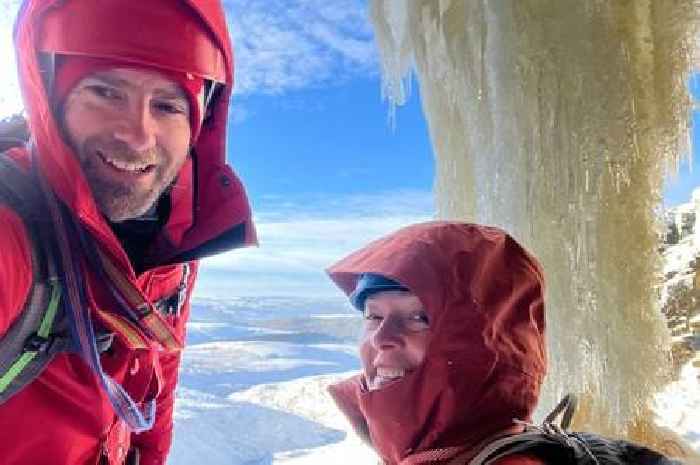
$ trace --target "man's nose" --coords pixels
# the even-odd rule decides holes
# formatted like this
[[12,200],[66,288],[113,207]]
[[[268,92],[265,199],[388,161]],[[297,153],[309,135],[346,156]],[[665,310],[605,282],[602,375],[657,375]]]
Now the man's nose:
[[130,108],[124,114],[120,124],[114,134],[114,137],[128,145],[133,150],[139,152],[145,151],[153,148],[156,144],[157,123],[154,118],[150,108],[150,104],[146,99],[130,106]]
[[404,333],[403,326],[399,320],[394,318],[384,318],[374,332],[371,339],[373,346],[378,349],[386,349],[403,346],[403,337]]

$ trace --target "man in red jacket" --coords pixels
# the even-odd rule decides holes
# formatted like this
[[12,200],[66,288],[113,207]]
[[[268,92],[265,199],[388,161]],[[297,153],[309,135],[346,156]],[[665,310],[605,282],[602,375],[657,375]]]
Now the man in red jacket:
[[[233,83],[232,51],[221,2],[209,0],[24,0],[16,22],[15,35],[19,75],[31,136],[31,143],[3,154],[28,173],[35,173],[82,236],[89,238],[94,256],[87,255],[76,237],[58,244],[76,253],[82,291],[65,298],[67,313],[74,312],[75,295],[84,295],[86,321],[72,323],[78,328],[98,328],[114,338],[93,360],[89,349],[96,347],[94,331],[76,331],[75,352],[58,354],[33,381],[0,405],[0,462],[4,465],[47,465],[124,464],[130,451],[138,450],[141,465],[164,465],[171,441],[174,391],[198,258],[256,242],[246,194],[236,175],[226,164],[226,136],[229,104]],[[0,203],[0,339],[22,315],[34,285],[32,254],[36,247],[17,211]],[[163,314],[148,311],[159,301],[168,303]],[[125,318],[138,302],[139,318]],[[100,257],[100,273],[94,269],[95,255]]]
[[[517,420],[530,421],[546,370],[545,324],[543,299],[544,283],[540,265],[513,238],[497,228],[449,222],[433,222],[410,226],[371,243],[338,262],[329,269],[330,277],[350,298],[353,305],[364,313],[364,331],[360,342],[361,374],[330,387],[331,394],[358,434],[370,443],[386,465],[455,464],[467,464],[494,438],[523,431]],[[542,465],[541,459],[525,454],[513,454],[492,463],[500,465]]]

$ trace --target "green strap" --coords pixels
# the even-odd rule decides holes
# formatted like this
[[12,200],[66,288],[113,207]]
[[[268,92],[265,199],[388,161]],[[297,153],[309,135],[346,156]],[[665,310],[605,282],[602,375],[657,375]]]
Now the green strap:
[[[52,292],[51,297],[37,334],[39,337],[46,338],[49,336],[52,329],[60,300],[62,289],[58,281],[52,280],[51,284],[52,288]],[[6,373],[0,377],[0,393],[3,393],[14,380],[18,377],[37,355],[38,351],[24,351],[10,367]]]
[[59,303],[62,291],[62,288],[60,284],[57,280],[51,280],[52,292],[48,307],[37,333],[40,337],[44,338],[48,337],[53,326]]

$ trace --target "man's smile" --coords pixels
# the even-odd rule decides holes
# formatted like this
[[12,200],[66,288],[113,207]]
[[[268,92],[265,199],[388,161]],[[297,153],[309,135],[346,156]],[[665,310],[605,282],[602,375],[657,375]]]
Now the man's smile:
[[99,158],[107,165],[118,171],[123,171],[136,174],[143,174],[151,172],[155,169],[155,164],[153,163],[142,161],[128,161],[119,158],[97,149],[96,153]]

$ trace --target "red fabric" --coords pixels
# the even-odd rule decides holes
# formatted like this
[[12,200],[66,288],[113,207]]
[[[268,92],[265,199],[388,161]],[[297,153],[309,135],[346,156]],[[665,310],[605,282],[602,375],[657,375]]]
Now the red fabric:
[[[126,0],[106,0],[98,3],[91,0],[73,0],[66,2],[55,0],[27,0],[24,5],[15,35],[21,88],[29,118],[29,126],[40,155],[38,162],[58,196],[74,211],[96,238],[103,242],[125,269],[130,269],[127,257],[116,243],[114,236],[102,217],[91,195],[90,190],[77,162],[62,138],[46,96],[34,43],[44,44],[42,49],[128,61],[175,71],[194,72],[199,76],[212,77],[225,84],[210,110],[210,115],[193,148],[197,158],[197,177],[179,197],[183,204],[192,203],[194,183],[198,186],[197,203],[187,215],[191,215],[192,223],[177,222],[179,230],[167,229],[167,239],[158,247],[165,261],[202,244],[238,225],[244,225],[246,243],[255,244],[256,238],[248,200],[240,180],[226,163],[226,138],[229,106],[233,80],[232,52],[223,10],[219,1],[201,0],[174,3],[169,0],[152,0],[148,2],[137,2]],[[206,37],[216,38],[218,54],[207,52]],[[190,34],[199,25],[197,18],[208,27],[208,34]],[[133,18],[149,18],[152,27],[138,28],[140,23]],[[50,26],[45,38],[41,26],[45,23]],[[169,244],[170,236],[180,238],[177,244]],[[66,22],[65,29],[61,29],[60,18]],[[61,37],[60,30],[71,31]],[[219,63],[219,54],[225,65]],[[155,25],[168,25],[161,29]]]
[[0,311],[0,335],[5,333],[12,323],[27,298],[32,281],[32,268],[29,242],[27,238],[25,229],[20,218],[12,211],[0,204],[0,231],[4,232],[0,236],[0,293],[0,309],[8,309],[8,311]]
[[546,370],[546,356],[544,334],[543,278],[539,264],[509,236],[496,228],[448,222],[433,222],[408,227],[375,242],[343,259],[329,269],[330,278],[348,295],[353,291],[361,273],[370,272],[380,274],[399,282],[419,297],[431,322],[431,333],[426,358],[420,367],[397,382],[375,391],[365,391],[360,375],[333,386],[330,390],[338,405],[360,434],[364,434],[387,463],[395,465],[410,454],[431,449],[459,446],[475,447],[489,437],[512,428],[514,418],[528,420],[537,402],[540,386]]
[[[124,60],[137,64],[195,74],[201,77],[223,83],[232,83],[232,63],[225,22],[220,2],[215,0],[193,0],[174,2],[170,0],[151,0],[140,2],[124,0],[69,0],[60,8],[54,8],[55,0],[47,0],[41,7],[46,13],[41,19],[41,33],[38,38],[38,47],[40,51]],[[209,26],[209,30],[201,28],[193,20],[193,8]]]
[[[43,86],[35,44],[44,47],[60,44],[66,47],[52,50],[101,57],[213,78],[225,84],[192,150],[196,155],[197,171],[191,158],[184,164],[171,197],[172,215],[154,246],[158,263],[165,263],[237,227],[245,228],[244,244],[255,244],[255,233],[245,192],[235,173],[226,164],[226,139],[229,104],[233,80],[232,53],[221,3],[213,0],[153,0],[138,2],[130,0],[25,0],[15,30],[19,77],[35,148],[33,159],[56,193],[125,274],[152,301],[173,293],[181,279],[183,264],[161,265],[136,276],[127,256],[98,209],[78,163],[63,139]],[[161,376],[163,384],[157,398],[156,425],[150,432],[139,435],[125,434],[93,373],[77,355],[58,355],[35,381],[0,407],[0,455],[3,465],[94,465],[100,450],[108,451],[110,465],[119,464],[130,442],[141,447],[142,465],[164,465],[171,441],[173,397],[180,357],[147,351],[130,351],[117,342],[110,353],[101,356],[104,370],[133,394],[145,394],[155,376]],[[1,209],[2,228],[0,232],[0,283],[13,279],[12,292],[0,300],[0,319],[6,326],[17,317],[18,303],[32,275],[27,256],[26,235],[22,225]],[[94,296],[93,306],[108,310],[114,306],[100,281],[88,273],[89,295]],[[190,306],[188,299],[180,317],[169,320],[183,340]],[[15,154],[27,166],[31,154],[18,149]],[[191,294],[196,272],[187,283]],[[206,33],[196,33],[200,26]]]
[[102,71],[117,68],[130,68],[149,69],[157,72],[179,85],[185,92],[188,98],[190,109],[190,124],[193,142],[198,136],[202,120],[203,97],[202,93],[203,79],[190,73],[172,71],[155,67],[150,67],[113,59],[97,58],[75,55],[62,55],[57,63],[52,96],[55,102],[62,103],[70,92],[81,80],[89,75]]

